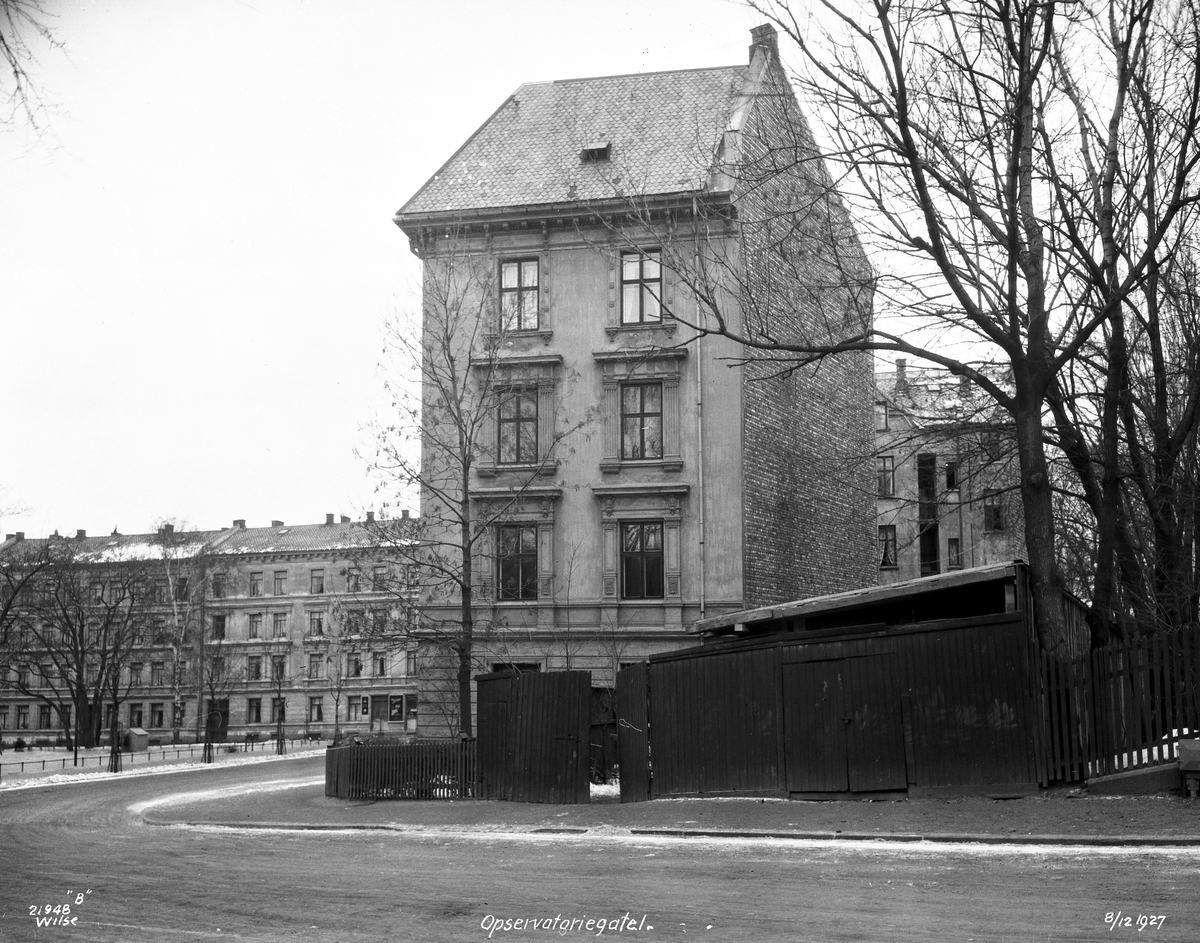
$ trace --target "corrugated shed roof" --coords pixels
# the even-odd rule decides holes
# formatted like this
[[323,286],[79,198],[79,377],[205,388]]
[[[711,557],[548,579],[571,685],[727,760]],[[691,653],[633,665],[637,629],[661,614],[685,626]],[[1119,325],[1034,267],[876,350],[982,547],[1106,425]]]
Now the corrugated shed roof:
[[[397,214],[401,215],[606,199],[622,196],[702,190],[736,99],[747,79],[747,65],[522,84]],[[610,161],[582,162],[582,149],[604,142],[611,144]]]

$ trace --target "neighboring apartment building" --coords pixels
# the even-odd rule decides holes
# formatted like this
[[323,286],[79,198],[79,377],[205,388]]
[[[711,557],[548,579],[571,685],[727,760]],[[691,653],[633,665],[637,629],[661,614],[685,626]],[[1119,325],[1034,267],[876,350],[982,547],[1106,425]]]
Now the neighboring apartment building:
[[876,372],[875,436],[876,500],[878,519],[877,582],[888,583],[1025,557],[1017,459],[1011,429],[1002,412],[972,385],[941,369],[911,369],[904,358],[897,358],[894,370]]
[[[471,359],[476,395],[493,412],[477,425],[468,486],[475,522],[490,521],[474,556],[474,671],[512,665],[530,669],[587,668],[597,685],[610,685],[618,666],[689,643],[683,627],[706,615],[873,583],[875,519],[870,486],[872,375],[870,357],[854,353],[811,368],[752,358],[736,342],[692,329],[722,317],[732,330],[757,339],[830,338],[870,323],[870,274],[852,226],[823,168],[779,60],[774,29],[755,28],[748,65],[523,84],[398,212],[395,220],[424,264],[424,474],[442,479],[422,492],[421,520],[435,531],[460,492],[440,450],[450,436],[438,336],[450,313],[473,312],[453,328],[455,362]],[[454,624],[454,597],[424,602],[422,614]],[[453,729],[454,697],[448,685],[440,711]],[[454,527],[447,524],[438,537],[454,542]]]
[[[155,742],[172,739],[176,709],[183,737],[201,739],[207,722],[218,739],[273,736],[281,719],[285,736],[332,735],[336,724],[347,733],[417,734],[416,649],[409,644],[413,594],[407,571],[391,564],[371,524],[327,515],[325,524],[247,528],[244,519],[221,531],[177,532],[168,525],[155,534],[57,538],[63,561],[39,574],[38,584],[60,594],[56,605],[44,605],[39,596],[16,608],[0,653],[0,737],[62,740],[73,725],[68,679],[82,671],[104,716],[96,718],[103,739],[110,729],[113,711],[104,672],[118,667],[119,727],[143,727]],[[0,565],[11,565],[50,543],[11,533],[0,547]],[[64,601],[79,612],[74,616],[55,616]],[[84,651],[76,660],[70,650],[78,645]]]

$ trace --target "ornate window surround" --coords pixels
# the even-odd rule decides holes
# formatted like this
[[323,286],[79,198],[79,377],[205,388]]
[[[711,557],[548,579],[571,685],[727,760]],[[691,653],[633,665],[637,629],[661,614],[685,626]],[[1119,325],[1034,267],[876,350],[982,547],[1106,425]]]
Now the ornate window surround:
[[[666,348],[628,348],[619,350],[594,352],[593,357],[601,366],[602,453],[600,467],[603,473],[619,473],[624,467],[661,467],[664,472],[680,472],[683,467],[680,438],[681,432],[680,397],[681,361],[687,357],[687,349],[683,347]],[[620,386],[622,382],[656,381],[662,381],[662,402],[663,446],[661,459],[621,460],[620,400]]]
[[[473,359],[471,365],[477,377],[487,382],[489,394],[504,389],[537,389],[538,415],[537,426],[538,462],[531,464],[502,464],[498,462],[498,445],[497,434],[498,418],[496,404],[489,406],[488,422],[484,422],[478,444],[480,454],[475,466],[479,477],[492,477],[499,473],[512,472],[529,473],[535,471],[539,475],[552,475],[557,471],[558,460],[546,461],[555,440],[556,388],[563,357],[557,354],[535,354]],[[488,371],[492,374],[488,382],[486,377]]]
[[538,599],[499,601],[496,583],[496,527],[492,526],[482,538],[474,560],[475,580],[481,603],[501,606],[552,607],[554,602],[554,528],[558,503],[563,495],[560,487],[530,486],[523,489],[515,489],[500,487],[475,488],[470,491],[471,501],[482,508],[493,508],[498,504],[510,504],[507,512],[494,524],[533,524],[537,526],[538,581]]
[[[662,605],[679,607],[682,603],[681,562],[681,528],[683,516],[683,504],[690,489],[688,484],[640,484],[592,486],[593,496],[599,503],[602,544],[602,598],[604,602],[625,605]],[[640,521],[663,522],[664,597],[660,599],[636,600],[620,600],[620,524]]]

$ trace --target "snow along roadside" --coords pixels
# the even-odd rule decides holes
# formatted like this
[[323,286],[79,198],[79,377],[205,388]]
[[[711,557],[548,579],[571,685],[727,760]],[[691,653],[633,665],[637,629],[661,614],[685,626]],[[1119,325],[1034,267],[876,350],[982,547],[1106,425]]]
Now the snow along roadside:
[[323,753],[325,748],[298,751],[281,756],[272,754],[268,755],[261,754],[225,759],[215,763],[176,763],[142,767],[118,773],[99,771],[91,773],[65,773],[42,775],[22,781],[8,780],[0,783],[0,792],[83,782],[92,783],[107,780],[124,779],[189,771],[220,769],[236,766],[266,763],[304,757],[309,757]]

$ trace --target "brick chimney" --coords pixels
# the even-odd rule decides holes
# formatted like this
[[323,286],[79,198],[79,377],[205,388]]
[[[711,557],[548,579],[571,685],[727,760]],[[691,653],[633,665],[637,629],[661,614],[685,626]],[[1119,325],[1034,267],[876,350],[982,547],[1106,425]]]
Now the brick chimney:
[[374,511],[368,510],[365,515],[365,520],[369,523],[374,522]]
[[76,533],[76,538],[81,539],[86,538],[86,530],[82,529],[78,529]]
[[768,23],[752,28],[751,33],[752,42],[749,48],[749,58],[752,63],[756,51],[762,49],[778,60],[778,41],[777,32],[773,25]]
[[897,357],[895,361],[895,391],[898,393],[906,389],[907,384],[906,369],[907,363],[906,358],[901,358]]
[[271,527],[282,527],[285,523],[281,520],[271,520]]
[[237,529],[246,529],[246,519],[235,519],[233,522],[233,527]]
[[409,509],[403,509],[401,515],[403,520],[409,519],[410,514]]
[[328,526],[334,524],[335,515],[331,513],[326,513],[326,519],[325,524]]
[[347,524],[351,522],[350,516],[342,515],[340,517],[340,523]]

